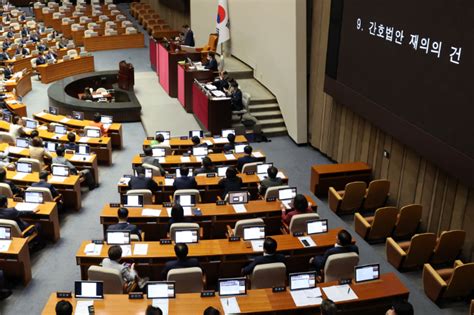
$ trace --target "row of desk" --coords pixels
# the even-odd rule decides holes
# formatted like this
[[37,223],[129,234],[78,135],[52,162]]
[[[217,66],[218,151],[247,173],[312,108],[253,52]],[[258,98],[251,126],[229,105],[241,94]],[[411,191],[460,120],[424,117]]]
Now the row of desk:
[[27,94],[32,90],[32,84],[31,80],[32,72],[28,70],[19,78],[17,79],[11,79],[5,82],[4,85],[5,89],[9,92],[11,92],[15,91],[16,95],[16,96],[23,97]]
[[95,71],[94,56],[79,56],[70,60],[64,61],[62,59],[53,64],[48,64],[38,65],[36,68],[39,73],[41,77],[41,82],[45,84],[59,80],[71,76],[83,73],[93,72]]
[[[173,137],[167,142],[173,151],[183,151],[187,152],[187,151],[191,150],[194,145],[191,138],[187,137],[183,138],[179,137]],[[222,152],[225,145],[229,143],[226,138],[203,137],[200,142],[207,142],[209,149],[213,149],[215,153]],[[247,143],[248,141],[245,136],[241,135],[236,135],[235,143]],[[148,138],[143,141],[143,148],[150,146],[153,138]],[[219,132],[215,134],[221,134]]]

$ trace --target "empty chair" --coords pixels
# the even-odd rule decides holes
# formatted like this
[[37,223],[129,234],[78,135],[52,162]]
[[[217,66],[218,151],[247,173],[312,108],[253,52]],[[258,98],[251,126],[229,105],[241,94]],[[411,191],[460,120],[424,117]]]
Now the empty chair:
[[27,158],[21,158],[17,160],[19,161],[17,162],[21,162],[30,163],[32,164],[32,172],[39,172],[43,169],[41,169],[41,164],[37,159]]
[[68,54],[69,58],[74,58],[78,57],[78,54],[76,50],[75,49],[71,49],[67,51],[67,56]]
[[116,28],[116,23],[112,21],[108,21],[104,23],[106,24],[105,25],[106,29]]
[[363,205],[363,208],[369,210],[373,210],[384,206],[388,198],[389,194],[390,185],[390,181],[383,179],[375,180],[370,182],[367,191]]
[[51,192],[48,188],[44,187],[28,187],[26,190],[26,191],[31,192],[41,192],[43,196],[43,201],[46,202],[57,202],[60,200],[61,196],[62,195],[59,195],[55,198],[53,198]]
[[265,224],[262,218],[256,218],[252,219],[246,219],[240,220],[235,223],[235,228],[233,229],[229,226],[227,226],[227,235],[228,237],[232,236],[236,236],[242,238],[243,238],[243,232],[245,227],[260,226],[265,225]]
[[110,15],[115,16],[120,14],[122,13],[118,10],[114,9],[115,10],[110,10]]
[[275,263],[262,264],[255,266],[254,270],[250,276],[250,281],[251,289],[255,289],[270,288],[278,286],[286,286],[286,267],[284,263],[279,262]]
[[134,196],[138,195],[142,195],[143,197],[143,204],[145,205],[149,204],[153,204],[153,195],[151,191],[147,189],[131,189],[126,192],[126,195]]
[[97,89],[96,92],[99,93],[107,93],[107,90],[105,88],[101,87]]
[[331,255],[327,258],[324,269],[324,282],[337,281],[344,279],[354,279],[354,268],[359,262],[359,254],[352,252],[348,253],[344,253]]
[[364,217],[358,213],[355,214],[354,219],[355,231],[363,238],[369,242],[374,241],[385,239],[391,235],[396,223],[398,212],[397,208],[393,207],[383,207],[376,210],[374,217]]
[[88,22],[88,17],[86,16],[80,16],[79,21],[81,24],[84,24]]
[[125,32],[125,34],[137,34],[137,30],[133,27],[126,27]]
[[167,275],[167,281],[175,281],[175,293],[200,293],[203,289],[203,273],[201,268],[197,267],[190,267],[188,268],[176,268],[169,271]]
[[143,166],[142,167],[146,169],[151,169],[152,171],[152,176],[162,176],[160,168],[156,166],[149,164],[145,163],[141,165]]
[[28,243],[35,239],[38,235],[39,234],[35,231],[35,227],[34,225],[30,225],[23,231],[20,229],[16,221],[12,220],[2,219],[0,219],[0,225],[2,226],[6,226],[11,228],[11,237],[20,238],[26,238]]
[[242,169],[242,173],[251,172],[256,172],[257,170],[257,165],[262,164],[262,162],[253,162],[251,163],[247,163],[243,165]]
[[211,33],[213,34],[209,34],[208,43],[203,47],[202,48],[201,52],[208,52],[210,51],[215,52],[217,48],[218,38],[218,34],[216,33]]
[[301,214],[297,214],[293,216],[292,217],[288,228],[285,226],[287,232],[291,234],[298,233],[306,233],[307,231],[307,222],[310,221],[319,219],[319,214],[315,213],[305,213]]
[[118,21],[125,21],[126,19],[126,17],[124,15],[120,14],[116,16],[115,20]]
[[422,277],[423,281],[423,287],[426,295],[434,302],[438,302],[444,298],[462,298],[470,296],[474,289],[474,263],[468,263],[464,264],[461,260],[455,260],[453,268],[447,268],[436,270],[429,264],[425,264]]
[[278,198],[279,196],[279,191],[280,189],[289,188],[289,186],[287,185],[280,185],[282,186],[278,186],[268,187],[265,193],[264,199],[273,198]]
[[88,270],[88,279],[96,281],[103,281],[103,294],[121,294],[125,293],[124,290],[124,282],[121,273],[117,270],[110,268],[106,268],[99,266],[90,266]]
[[7,132],[0,131],[0,142],[3,143],[7,143],[14,146],[16,143],[16,141],[14,137]]
[[394,232],[393,233],[393,237],[396,239],[401,239],[408,238],[415,234],[421,221],[422,211],[422,205],[416,204],[410,204],[412,205],[407,205],[401,208],[398,217]]
[[0,183],[0,195],[4,195],[8,197],[6,198],[13,198],[13,193],[10,186],[8,184],[4,183]]
[[87,38],[92,37],[92,33],[95,31],[91,30],[85,30],[84,33],[84,37]]
[[177,199],[176,198],[176,196],[185,195],[194,195],[196,199],[196,203],[197,203],[201,202],[201,198],[199,190],[195,189],[179,189],[175,191],[173,195],[173,200]]
[[118,34],[117,30],[111,29],[105,29],[105,31],[104,35],[107,36],[113,36],[118,35]]
[[197,231],[198,239],[200,238],[200,227],[198,223],[173,223],[172,225],[171,223],[169,234],[172,241],[174,242],[175,240],[176,231],[181,230],[188,230]]
[[121,26],[124,28],[128,27],[132,27],[133,25],[133,23],[127,20],[123,21],[122,20]]
[[393,239],[391,237],[387,238],[386,245],[386,254],[388,262],[398,269],[408,269],[420,267],[424,264],[428,262],[433,252],[433,250],[436,244],[436,235],[433,233],[422,233],[413,236],[410,241],[407,241],[398,243]]
[[94,29],[98,28],[98,24],[94,22],[91,22],[87,24],[87,28],[90,30],[94,30]]
[[109,21],[109,17],[106,15],[100,15],[99,18],[100,21],[104,22]]
[[330,209],[337,214],[351,214],[360,209],[364,200],[366,192],[367,184],[361,181],[357,181],[346,184],[344,191],[337,191],[332,187],[329,188],[328,193],[328,201]]
[[446,231],[442,232],[438,240],[432,255],[430,262],[432,264],[441,264],[451,262],[455,260],[461,252],[464,241],[466,236],[466,232],[462,230],[453,230],[451,231]]

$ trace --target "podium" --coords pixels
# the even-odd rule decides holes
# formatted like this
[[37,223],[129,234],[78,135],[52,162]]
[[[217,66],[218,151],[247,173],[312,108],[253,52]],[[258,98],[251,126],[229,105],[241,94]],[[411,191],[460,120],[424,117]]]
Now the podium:
[[119,88],[125,90],[129,90],[133,89],[134,83],[134,68],[132,64],[125,61],[121,61],[119,64],[118,83]]

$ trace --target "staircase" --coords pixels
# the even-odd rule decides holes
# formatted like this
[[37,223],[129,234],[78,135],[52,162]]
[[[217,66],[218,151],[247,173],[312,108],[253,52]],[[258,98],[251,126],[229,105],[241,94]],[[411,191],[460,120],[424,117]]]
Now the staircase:
[[[224,69],[229,73],[229,77],[233,78],[237,80],[242,91],[251,94],[251,99],[249,109],[250,114],[256,117],[261,125],[261,130],[267,137],[287,135],[287,130],[277,101],[274,95],[269,91],[253,77],[253,69],[244,63],[234,57],[226,57]],[[235,127],[242,126],[239,120],[239,117],[234,115],[232,118],[232,126]]]

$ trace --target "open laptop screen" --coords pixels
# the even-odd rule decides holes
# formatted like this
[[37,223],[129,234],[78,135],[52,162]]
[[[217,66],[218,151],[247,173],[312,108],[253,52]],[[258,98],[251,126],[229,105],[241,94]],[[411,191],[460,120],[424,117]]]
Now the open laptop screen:
[[78,298],[101,299],[103,299],[104,296],[103,291],[103,282],[101,281],[75,281],[75,297]]
[[0,226],[0,240],[10,240],[11,238],[11,228],[7,226]]
[[229,134],[234,134],[235,136],[235,129],[223,129],[221,132],[222,137],[226,138]]
[[153,281],[149,281],[147,284],[146,292],[148,300],[149,299],[174,298],[175,296],[175,282],[169,282],[161,281],[163,282]]
[[156,131],[155,133],[155,137],[160,134],[163,135],[165,142],[166,140],[170,140],[171,133],[170,132],[170,131]]
[[218,279],[218,285],[219,295],[222,296],[246,295],[246,280],[245,276],[240,278],[234,278]]
[[69,176],[69,167],[61,165],[53,165],[52,168],[52,175],[56,176],[60,176],[65,177]]
[[316,272],[303,272],[301,273],[291,273],[289,276],[290,290],[308,289],[316,287]]
[[32,164],[27,162],[18,162],[17,165],[16,170],[17,172],[26,173],[32,173]]
[[265,239],[265,226],[251,226],[249,227],[244,227],[243,231],[243,235],[244,241],[256,240],[260,240]]
[[26,191],[25,190],[24,201],[27,203],[43,203],[44,199],[43,194],[42,192]]
[[356,283],[369,281],[376,280],[380,278],[380,265],[378,264],[370,264],[366,265],[357,266],[356,265],[354,275],[355,273],[355,281]]
[[124,206],[125,207],[143,207],[143,195],[121,195],[121,202]]
[[198,230],[189,230],[184,229],[180,230],[176,230],[175,233],[175,243],[197,243],[198,241]]
[[317,234],[327,233],[328,231],[328,220],[326,219],[322,219],[318,220],[315,220],[307,221],[307,233],[308,235]]
[[107,244],[112,245],[126,245],[130,244],[131,238],[130,233],[131,235],[130,231],[123,230],[121,231],[107,231],[106,234]]
[[229,204],[244,204],[248,203],[248,192],[246,191],[239,191],[237,192],[229,192],[228,195],[228,200]]
[[176,195],[175,198],[176,200],[174,201],[178,204],[179,204],[184,207],[191,207],[196,205],[196,195],[191,195]]

